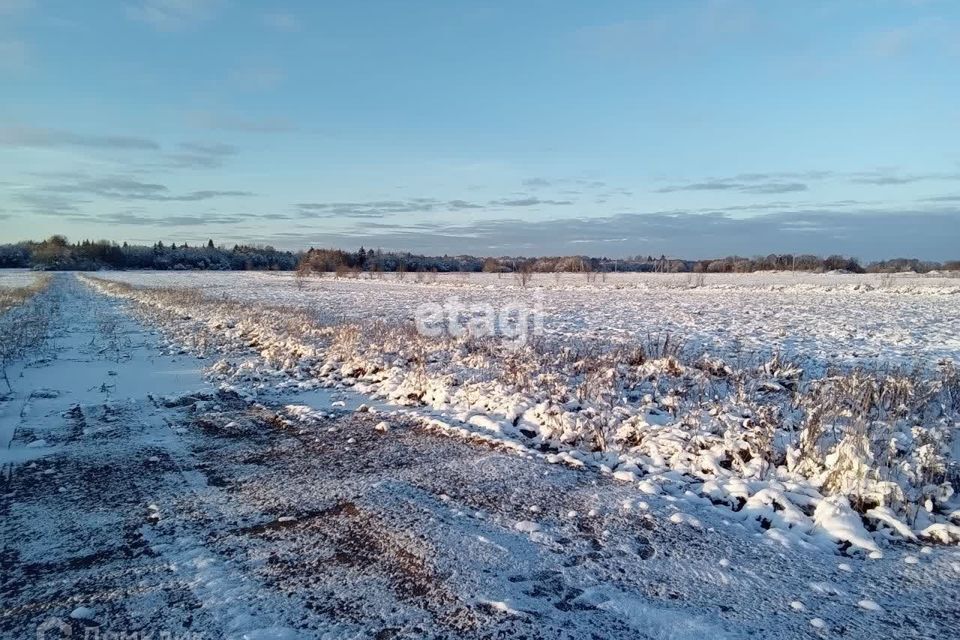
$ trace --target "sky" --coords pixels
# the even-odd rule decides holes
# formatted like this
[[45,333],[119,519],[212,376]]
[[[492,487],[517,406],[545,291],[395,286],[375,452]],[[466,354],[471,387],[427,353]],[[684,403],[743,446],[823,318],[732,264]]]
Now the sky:
[[144,243],[256,243],[294,249],[315,246],[481,255],[669,255],[695,258],[792,252],[850,254],[866,260],[906,255],[935,260],[960,259],[960,2],[949,0],[458,1],[384,0],[254,2],[250,0],[0,0],[0,243],[52,235]]

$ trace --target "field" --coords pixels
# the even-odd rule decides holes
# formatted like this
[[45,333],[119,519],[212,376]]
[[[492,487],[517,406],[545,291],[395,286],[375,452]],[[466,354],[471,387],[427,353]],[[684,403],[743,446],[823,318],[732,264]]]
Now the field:
[[529,280],[510,274],[318,274],[168,271],[61,274],[39,279],[29,272],[0,272],[0,314],[3,571],[0,635],[22,638],[51,616],[70,620],[75,629],[245,638],[564,637],[951,637],[960,626],[960,498],[960,279],[936,276],[815,274],[536,274]]

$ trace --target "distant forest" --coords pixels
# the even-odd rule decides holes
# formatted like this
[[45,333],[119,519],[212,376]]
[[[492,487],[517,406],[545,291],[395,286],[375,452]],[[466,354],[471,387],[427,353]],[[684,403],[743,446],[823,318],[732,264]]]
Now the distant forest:
[[521,257],[429,256],[360,248],[357,252],[338,249],[311,249],[299,252],[281,251],[269,246],[235,245],[231,248],[216,246],[212,240],[199,246],[157,243],[151,246],[88,240],[72,243],[58,234],[43,241],[0,245],[0,268],[28,268],[42,270],[152,269],[157,270],[287,270],[345,272],[565,272],[594,272],[739,273],[776,270],[790,270],[814,272],[843,271],[857,273],[960,271],[960,260],[941,263],[908,258],[900,258],[863,264],[855,258],[836,255],[825,257],[810,255],[774,254],[747,258],[736,256],[707,260],[689,260],[641,255],[620,259],[573,256],[529,258]]

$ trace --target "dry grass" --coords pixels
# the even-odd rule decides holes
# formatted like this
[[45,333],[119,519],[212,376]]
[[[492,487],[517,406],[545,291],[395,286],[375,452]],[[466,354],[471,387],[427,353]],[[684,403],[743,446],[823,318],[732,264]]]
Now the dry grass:
[[[937,371],[851,370],[811,379],[800,365],[778,354],[762,358],[757,354],[738,355],[730,363],[708,355],[667,334],[637,335],[633,341],[614,345],[599,340],[561,340],[537,337],[520,347],[510,346],[497,338],[466,336],[429,338],[416,332],[412,325],[326,321],[303,311],[205,298],[194,290],[135,289],[112,282],[100,282],[106,288],[132,297],[173,318],[199,317],[231,318],[232,343],[222,337],[222,327],[206,324],[192,347],[215,348],[219,344],[235,344],[237,334],[269,363],[306,374],[377,383],[401,380],[393,398],[409,404],[431,403],[432,392],[459,394],[476,405],[492,394],[516,399],[516,395],[542,402],[542,424],[564,443],[594,451],[615,451],[637,446],[639,454],[658,446],[677,447],[672,454],[680,461],[709,453],[721,466],[747,478],[766,478],[778,466],[808,478],[826,494],[846,495],[861,512],[879,504],[916,514],[916,505],[937,502],[951,482],[959,489],[960,473],[950,454],[953,421],[960,415],[960,374],[952,363],[944,362]],[[669,425],[647,424],[643,416],[669,416]]]
[[30,286],[15,288],[0,288],[0,376],[4,381],[8,390],[12,392],[13,388],[7,372],[11,363],[22,358],[29,350],[40,348],[46,341],[50,318],[55,315],[49,305],[56,304],[53,300],[46,305],[27,303],[48,288],[53,278],[48,274],[40,275]]
[[12,288],[0,286],[0,314],[1,314],[16,306],[21,305],[35,295],[45,290],[49,285],[51,281],[51,274],[42,274],[37,276],[34,282],[28,286]]

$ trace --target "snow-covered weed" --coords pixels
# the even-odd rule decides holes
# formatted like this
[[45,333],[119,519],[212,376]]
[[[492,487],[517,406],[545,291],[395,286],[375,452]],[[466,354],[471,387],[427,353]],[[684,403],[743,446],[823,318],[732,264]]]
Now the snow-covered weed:
[[[811,378],[801,365],[776,352],[768,358],[742,352],[732,360],[692,348],[668,333],[612,342],[566,336],[535,339],[517,349],[492,336],[425,336],[417,333],[412,321],[329,321],[309,311],[205,298],[189,290],[136,289],[104,281],[88,280],[101,291],[137,300],[166,327],[186,323],[176,336],[188,348],[211,352],[241,346],[255,351],[263,365],[213,367],[215,372],[234,384],[295,379],[299,384],[344,385],[398,404],[422,406],[460,416],[481,429],[541,450],[591,460],[600,468],[626,477],[643,476],[648,492],[661,486],[693,491],[738,510],[754,505],[741,515],[803,531],[816,531],[815,508],[826,497],[838,498],[820,513],[823,525],[850,532],[852,513],[884,515],[869,520],[879,527],[892,518],[931,540],[950,534],[945,528],[958,505],[954,494],[958,475],[952,447],[960,409],[960,377],[950,362],[936,370],[886,371],[854,369]],[[849,533],[854,545],[863,537],[856,531]],[[268,375],[256,371],[264,365],[274,371]]]
[[8,376],[8,367],[15,361],[23,358],[28,351],[40,349],[48,338],[49,319],[55,315],[55,307],[58,303],[57,298],[38,295],[48,290],[52,276],[45,274],[26,287],[10,288],[0,288],[0,374],[9,392],[13,390],[12,384]]
[[859,369],[811,382],[797,403],[803,414],[797,447],[789,456],[791,470],[810,478],[827,493],[847,496],[858,511],[863,512],[878,506],[889,507],[915,520],[919,509],[944,503],[953,493],[947,470],[957,463],[951,460],[952,441],[958,416],[953,401],[953,382],[951,369],[927,375],[921,372],[873,372]]

